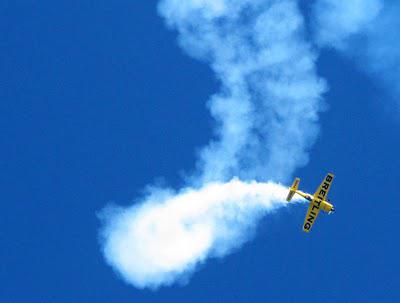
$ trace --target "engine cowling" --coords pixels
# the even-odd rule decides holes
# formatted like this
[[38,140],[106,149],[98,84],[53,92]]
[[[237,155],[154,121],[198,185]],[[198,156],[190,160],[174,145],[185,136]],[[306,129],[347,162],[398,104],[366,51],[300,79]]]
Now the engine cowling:
[[333,205],[326,201],[324,201],[320,204],[322,204],[322,210],[324,210],[326,212],[330,212],[334,211],[334,209]]

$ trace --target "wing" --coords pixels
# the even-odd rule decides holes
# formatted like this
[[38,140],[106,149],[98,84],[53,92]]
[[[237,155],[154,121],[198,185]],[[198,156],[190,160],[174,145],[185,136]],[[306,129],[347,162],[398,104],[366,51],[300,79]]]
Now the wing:
[[317,199],[313,199],[310,203],[305,219],[303,225],[303,231],[308,233],[311,229],[318,215],[319,214],[321,201]]
[[332,173],[328,173],[320,185],[317,190],[314,194],[314,197],[319,199],[320,200],[326,200],[332,183],[334,178],[334,176]]
[[310,203],[305,220],[303,226],[303,231],[308,232],[310,231],[319,213],[321,206],[322,201],[326,200],[328,195],[329,190],[333,181],[334,176],[332,173],[328,173],[315,193],[313,197],[313,199]]

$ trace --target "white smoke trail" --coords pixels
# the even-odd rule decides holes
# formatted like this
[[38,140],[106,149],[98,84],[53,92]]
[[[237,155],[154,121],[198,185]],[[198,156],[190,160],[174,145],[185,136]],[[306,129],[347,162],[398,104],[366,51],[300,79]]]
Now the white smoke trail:
[[163,192],[154,192],[141,204],[128,209],[113,210],[113,215],[105,214],[108,221],[107,228],[103,231],[104,241],[104,254],[109,264],[116,268],[123,278],[137,287],[154,287],[171,284],[177,280],[182,280],[186,275],[191,273],[197,264],[204,262],[208,257],[222,257],[248,240],[258,220],[264,215],[286,205],[285,198],[287,194],[287,188],[273,183],[245,183],[238,180],[233,180],[226,183],[210,183],[200,189],[187,188],[179,193]]
[[305,164],[308,160],[307,150],[313,143],[318,132],[318,113],[325,84],[316,74],[315,65],[316,58],[310,43],[306,41],[303,18],[295,0],[160,0],[159,11],[171,29],[177,30],[180,44],[189,55],[208,63],[221,83],[221,90],[209,100],[208,107],[217,124],[214,139],[200,153],[197,173],[191,178],[188,186],[177,193],[171,191],[155,190],[138,206],[106,214],[102,245],[107,262],[128,282],[138,287],[157,287],[171,284],[192,272],[197,264],[204,262],[209,257],[224,256],[245,242],[251,235],[254,225],[262,215],[282,206],[287,190],[277,184],[245,183],[237,180],[228,182],[236,177],[242,180],[263,180],[286,181],[297,167]]
[[318,131],[318,112],[320,108],[321,95],[325,89],[325,83],[316,75],[315,66],[316,57],[305,38],[303,18],[295,1],[291,0],[272,1],[268,0],[192,0],[188,1],[172,0],[162,0],[159,6],[160,13],[166,20],[169,26],[178,31],[180,44],[191,56],[209,63],[221,83],[221,91],[209,100],[208,106],[217,123],[216,138],[201,152],[199,167],[201,183],[213,180],[228,180],[234,176],[247,180],[249,179],[285,181],[298,166],[305,165],[308,160],[307,150],[313,143]]
[[286,205],[283,201],[288,190],[274,183],[243,182],[238,180],[264,180],[286,181],[297,167],[307,163],[307,148],[312,145],[318,132],[318,113],[321,107],[321,96],[325,90],[325,84],[317,75],[315,69],[316,55],[312,45],[332,47],[355,58],[371,73],[378,74],[387,83],[395,85],[400,96],[400,87],[397,83],[400,73],[400,60],[398,32],[400,5],[394,1],[370,0],[316,0],[313,14],[314,38],[308,40],[304,30],[304,22],[296,0],[160,0],[159,12],[170,28],[177,31],[180,45],[190,56],[208,63],[221,83],[221,91],[209,99],[208,106],[216,122],[215,138],[200,153],[196,172],[186,187],[178,192],[154,188],[142,202],[128,209],[103,210],[102,246],[106,260],[128,283],[141,288],[168,285],[188,277],[196,267],[210,257],[222,257],[240,246],[251,237],[256,223],[263,215]]

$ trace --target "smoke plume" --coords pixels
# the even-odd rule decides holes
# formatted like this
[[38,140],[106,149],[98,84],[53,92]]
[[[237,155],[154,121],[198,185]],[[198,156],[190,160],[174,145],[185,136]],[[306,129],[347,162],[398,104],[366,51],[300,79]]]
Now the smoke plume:
[[102,212],[108,221],[103,232],[105,238],[104,253],[109,264],[116,268],[125,280],[139,288],[146,287],[156,288],[160,285],[168,285],[176,281],[182,281],[200,264],[210,257],[222,257],[233,250],[241,246],[252,234],[257,221],[266,214],[287,205],[284,201],[287,194],[287,188],[273,183],[247,183],[235,180],[225,183],[210,183],[199,189],[187,188],[179,192],[161,191],[154,191],[140,204],[127,209],[107,209]]
[[311,45],[305,38],[304,21],[296,2],[291,0],[276,1],[264,0],[162,0],[159,4],[159,12],[170,29],[177,31],[179,43],[189,56],[209,64],[221,85],[221,90],[208,100],[207,105],[216,122],[214,138],[200,153],[196,172],[188,182],[186,187],[177,192],[170,189],[153,188],[147,197],[129,209],[107,209],[103,211],[104,227],[102,231],[102,245],[106,260],[127,282],[141,288],[146,287],[156,288],[162,285],[168,285],[188,277],[200,263],[211,257],[222,257],[240,246],[251,237],[256,222],[265,214],[286,205],[287,188],[274,183],[259,183],[250,180],[263,180],[286,181],[297,167],[305,164],[308,160],[307,149],[315,139],[318,132],[318,113],[325,84],[316,74],[315,65],[316,56]]
[[308,160],[307,149],[314,141],[318,132],[318,113],[321,107],[321,96],[325,90],[325,82],[317,76],[315,68],[316,54],[305,36],[304,21],[296,2],[292,0],[161,0],[158,9],[169,28],[177,31],[179,44],[189,55],[210,65],[220,83],[221,89],[207,101],[207,105],[216,123],[214,138],[200,153],[196,171],[187,183],[186,187],[176,192],[170,189],[152,188],[148,196],[129,209],[109,208],[103,211],[102,247],[107,262],[129,283],[140,288],[146,287],[155,288],[185,279],[195,270],[196,266],[211,257],[222,257],[239,247],[252,236],[256,222],[264,215],[286,205],[287,188],[274,183],[258,183],[251,180],[266,181],[286,181],[297,167],[306,164]]
[[[197,266],[211,257],[222,257],[237,249],[252,236],[256,223],[266,214],[286,205],[284,199],[288,190],[278,184],[265,181],[286,182],[295,169],[306,164],[308,160],[308,149],[313,143],[318,133],[318,114],[322,107],[322,96],[326,89],[325,83],[316,73],[317,50],[323,47],[331,47],[345,53],[353,52],[355,48],[352,38],[362,35],[367,50],[364,57],[370,71],[387,71],[388,67],[379,60],[383,54],[396,63],[400,56],[384,40],[389,38],[396,45],[395,28],[389,29],[389,36],[385,38],[380,34],[393,22],[394,15],[378,0],[352,0],[346,1],[316,0],[311,18],[315,28],[311,37],[307,35],[302,14],[296,0],[160,0],[158,10],[170,30],[177,32],[179,44],[188,55],[209,65],[220,84],[220,90],[208,100],[207,106],[215,122],[215,131],[210,143],[200,151],[195,172],[180,191],[154,187],[147,196],[130,208],[108,208],[103,211],[102,248],[106,260],[125,281],[139,288],[155,288],[187,279]],[[387,79],[397,76],[398,68]],[[399,5],[391,4],[398,11]]]

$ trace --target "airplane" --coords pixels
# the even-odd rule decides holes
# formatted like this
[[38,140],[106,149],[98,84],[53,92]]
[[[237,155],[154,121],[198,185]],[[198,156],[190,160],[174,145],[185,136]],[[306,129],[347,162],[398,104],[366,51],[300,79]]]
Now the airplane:
[[297,190],[300,182],[300,178],[295,179],[292,185],[289,189],[289,193],[286,200],[290,202],[294,195],[297,194],[301,196],[310,202],[309,206],[303,225],[303,231],[309,233],[321,209],[329,214],[333,213],[335,210],[327,196],[334,178],[334,176],[332,173],[328,173],[323,181],[316,191],[313,195]]

